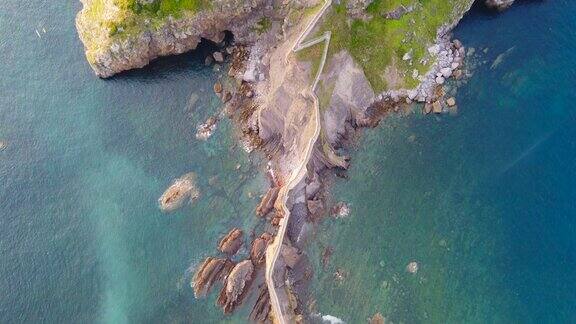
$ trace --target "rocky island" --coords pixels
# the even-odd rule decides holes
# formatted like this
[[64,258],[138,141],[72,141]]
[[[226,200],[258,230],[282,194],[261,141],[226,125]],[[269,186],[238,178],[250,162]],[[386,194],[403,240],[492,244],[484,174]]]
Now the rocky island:
[[[344,173],[351,161],[340,150],[350,144],[359,129],[376,126],[386,115],[409,110],[414,104],[425,114],[450,112],[458,104],[445,88],[448,79],[467,78],[465,45],[451,37],[450,32],[473,4],[474,0],[343,0],[339,1],[321,0],[83,0],[84,7],[78,15],[76,23],[80,37],[85,45],[87,60],[98,76],[105,78],[126,70],[144,66],[157,57],[182,53],[194,49],[204,39],[220,45],[222,49],[209,60],[229,61],[229,78],[235,81],[213,87],[222,100],[226,114],[235,121],[248,151],[256,150],[266,156],[269,185],[254,213],[265,222],[262,232],[251,236],[252,242],[244,250],[244,235],[240,229],[233,229],[218,243],[219,257],[208,257],[197,268],[191,284],[197,298],[203,297],[218,283],[222,286],[217,302],[227,314],[244,303],[251,303],[251,320],[259,322],[307,322],[318,315],[313,308],[313,295],[307,290],[313,270],[306,254],[306,242],[312,227],[330,210],[326,205],[326,176],[332,172]],[[187,178],[176,182],[159,201],[169,211],[182,203],[183,197],[196,197],[192,181]],[[485,5],[501,10],[511,5],[513,0],[487,0]],[[201,126],[199,138],[206,139],[215,127],[216,118]],[[345,217],[350,209],[345,203],[332,207],[334,217]],[[419,268],[414,262],[407,269],[414,274]],[[227,31],[233,35],[233,42],[225,43]],[[346,274],[340,271],[334,276],[345,281]]]

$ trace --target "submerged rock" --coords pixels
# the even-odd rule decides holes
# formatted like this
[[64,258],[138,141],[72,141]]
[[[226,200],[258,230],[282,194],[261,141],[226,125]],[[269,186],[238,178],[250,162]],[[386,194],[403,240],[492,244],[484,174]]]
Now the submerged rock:
[[226,314],[231,313],[239,303],[240,304],[251,283],[254,269],[253,263],[249,260],[246,260],[239,263],[232,269],[227,278],[226,283],[219,296],[217,301],[218,305],[222,306]]
[[220,251],[229,255],[233,255],[239,250],[243,243],[243,231],[237,228],[234,228],[226,235],[222,238],[219,244],[218,248]]
[[206,140],[212,135],[216,128],[217,124],[217,118],[212,116],[207,119],[205,123],[199,125],[197,129],[196,138],[200,140]]
[[188,198],[191,203],[198,198],[200,194],[195,182],[196,176],[192,171],[175,180],[171,186],[167,189],[159,199],[160,209],[165,212],[169,212],[181,207]]
[[407,272],[415,274],[413,273],[416,273],[418,271],[419,267],[418,263],[414,261],[413,261],[409,263],[406,268]]
[[350,210],[349,205],[344,202],[340,202],[336,204],[333,209],[332,212],[333,217],[338,218],[343,218],[349,216]]

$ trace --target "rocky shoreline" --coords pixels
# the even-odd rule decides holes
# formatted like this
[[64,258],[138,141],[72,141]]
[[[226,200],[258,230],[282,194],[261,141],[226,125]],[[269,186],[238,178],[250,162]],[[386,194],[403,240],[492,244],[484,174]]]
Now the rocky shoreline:
[[[303,28],[298,22],[306,19],[303,13],[319,5],[315,0],[277,3],[273,0],[229,1],[217,0],[214,9],[186,18],[169,21],[159,29],[145,31],[136,37],[112,39],[109,46],[86,55],[97,76],[106,77],[125,70],[144,66],[158,56],[178,54],[195,48],[203,37],[223,46],[221,50],[206,62],[230,60],[228,76],[234,81],[224,85],[218,82],[214,87],[215,93],[222,99],[225,114],[235,121],[242,133],[242,142],[248,152],[256,149],[268,158],[267,170],[269,186],[255,210],[256,216],[264,220],[261,233],[250,234],[250,244],[246,244],[244,232],[236,227],[220,239],[218,246],[219,256],[206,258],[198,267],[191,283],[197,298],[204,297],[216,283],[222,285],[217,302],[227,314],[246,302],[252,303],[251,320],[259,322],[272,322],[279,314],[273,314],[270,304],[270,291],[264,279],[266,250],[274,241],[278,227],[286,215],[279,204],[279,194],[288,181],[291,170],[297,161],[305,163],[307,174],[288,193],[286,207],[291,211],[285,237],[279,238],[280,254],[275,268],[271,269],[274,285],[279,294],[283,315],[292,322],[309,322],[317,311],[314,307],[313,296],[308,290],[313,270],[306,253],[306,243],[312,235],[312,229],[331,209],[333,217],[345,217],[350,209],[344,202],[332,207],[327,206],[327,180],[333,173],[342,177],[349,164],[349,158],[339,155],[341,149],[347,147],[362,128],[374,127],[388,114],[406,110],[412,103],[420,103],[424,114],[449,112],[456,109],[456,100],[447,94],[445,83],[450,78],[458,80],[466,76],[465,63],[466,50],[460,41],[451,39],[450,32],[462,17],[458,17],[439,28],[436,43],[427,48],[428,55],[435,60],[428,72],[423,75],[413,74],[420,84],[413,89],[390,90],[376,95],[364,73],[348,52],[342,51],[332,57],[320,79],[322,85],[333,90],[324,100],[325,107],[321,114],[321,139],[314,143],[312,154],[305,161],[296,153],[303,144],[298,141],[310,116],[306,111],[307,103],[298,97],[302,86],[309,82],[310,64],[292,59],[284,65],[285,46]],[[197,138],[206,140],[215,129],[218,118],[212,117],[198,128]],[[86,45],[86,34],[93,32],[82,11],[76,20],[80,36]],[[487,5],[501,10],[512,4],[512,0],[486,0]],[[160,200],[161,205],[181,204],[180,198],[173,200],[170,188]],[[253,30],[263,18],[275,20],[267,30]],[[350,7],[351,15],[356,15],[372,1],[361,1],[360,5]],[[224,30],[234,33],[234,44],[224,44]],[[467,0],[462,15],[470,9],[474,0]],[[328,262],[331,251],[327,248],[321,262]],[[336,280],[345,280],[346,274],[335,273]],[[403,59],[411,64],[412,57],[407,53]],[[90,0],[84,0],[85,9],[89,4]],[[395,12],[389,19],[397,19]],[[167,206],[167,211],[177,207]]]

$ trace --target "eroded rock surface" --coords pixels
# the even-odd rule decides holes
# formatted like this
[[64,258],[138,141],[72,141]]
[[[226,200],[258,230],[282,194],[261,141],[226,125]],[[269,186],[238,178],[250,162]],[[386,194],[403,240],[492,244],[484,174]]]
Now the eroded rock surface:
[[181,207],[188,198],[191,203],[198,198],[200,193],[196,185],[196,175],[193,173],[188,173],[174,181],[172,185],[165,191],[159,199],[159,204],[162,211],[169,212]]
[[215,282],[222,281],[226,277],[233,266],[233,263],[229,260],[219,258],[208,257],[204,261],[198,268],[192,280],[191,285],[194,290],[196,298],[200,298],[204,296],[208,293]]
[[280,187],[271,187],[267,192],[262,199],[260,203],[257,207],[256,210],[256,214],[261,217],[263,217],[267,215],[273,208],[279,192],[280,191]]
[[223,307],[225,313],[229,313],[233,311],[236,306],[240,304],[252,281],[254,269],[252,262],[248,259],[237,264],[231,271],[227,278],[226,283],[219,296],[217,303]]
[[218,248],[220,251],[229,255],[234,255],[239,250],[243,243],[243,231],[237,228],[233,228],[228,234],[223,237],[219,243]]

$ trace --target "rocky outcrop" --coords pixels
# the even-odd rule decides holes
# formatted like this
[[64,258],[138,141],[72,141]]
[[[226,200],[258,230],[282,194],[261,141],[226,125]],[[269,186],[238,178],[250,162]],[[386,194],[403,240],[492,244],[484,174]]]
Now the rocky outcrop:
[[181,207],[188,198],[191,203],[198,198],[200,194],[195,181],[196,177],[194,173],[188,173],[177,179],[173,183],[162,195],[159,200],[160,209],[165,212],[169,212],[177,209]]
[[268,287],[264,285],[260,288],[260,292],[255,305],[252,310],[250,314],[250,319],[254,322],[261,323],[265,322],[268,318],[270,311],[270,305]]
[[273,208],[279,192],[280,191],[280,187],[271,187],[263,197],[256,209],[256,212],[257,216],[262,217],[266,216]]
[[218,305],[222,306],[226,314],[230,313],[234,310],[236,306],[240,304],[251,283],[253,278],[254,266],[250,260],[246,260],[237,264],[228,275],[225,286],[222,290],[217,301]]
[[231,256],[235,254],[239,250],[243,243],[243,231],[237,228],[234,228],[226,235],[221,239],[219,243],[218,248],[221,252],[225,253]]
[[247,37],[253,25],[261,18],[265,0],[217,0],[211,1],[210,8],[194,13],[182,12],[179,18],[168,16],[160,22],[142,18],[142,23],[136,29],[112,35],[109,30],[102,26],[102,21],[96,18],[94,11],[94,6],[105,5],[104,11],[111,14],[118,11],[112,1],[82,0],[84,7],[77,16],[76,23],[79,35],[85,46],[87,59],[97,76],[105,78],[126,70],[143,67],[156,57],[178,54],[194,49],[203,37],[219,43],[224,39],[223,31],[231,31],[238,38]]
[[490,8],[496,9],[502,11],[500,10],[504,10],[510,7],[514,2],[514,0],[486,0],[486,5]]
[[222,281],[224,280],[234,265],[230,260],[208,257],[204,261],[198,268],[196,273],[191,281],[191,285],[194,290],[196,298],[204,297],[208,293],[215,282]]
[[263,233],[260,237],[256,238],[252,243],[250,251],[250,258],[254,265],[259,265],[264,263],[265,257],[265,253],[266,249],[272,238],[273,238],[271,234],[267,233]]

